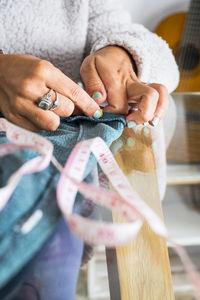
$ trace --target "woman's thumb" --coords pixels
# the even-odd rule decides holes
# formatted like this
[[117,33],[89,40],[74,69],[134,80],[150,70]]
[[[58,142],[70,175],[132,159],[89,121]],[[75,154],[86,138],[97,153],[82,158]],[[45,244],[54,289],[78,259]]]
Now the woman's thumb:
[[99,104],[103,103],[106,99],[107,97],[105,88],[103,83],[96,69],[95,64],[94,58],[91,58],[89,55],[83,62],[80,71],[81,76],[83,83],[84,83],[86,92]]

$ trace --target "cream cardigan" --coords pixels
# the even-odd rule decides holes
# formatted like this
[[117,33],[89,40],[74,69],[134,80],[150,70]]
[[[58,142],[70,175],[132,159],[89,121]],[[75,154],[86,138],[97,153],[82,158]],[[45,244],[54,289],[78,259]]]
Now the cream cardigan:
[[121,6],[117,0],[9,0],[0,0],[0,47],[7,53],[21,53],[31,54],[43,59],[49,60],[71,78],[76,81],[80,79],[79,71],[81,63],[86,55],[99,49],[107,45],[118,45],[123,47],[130,52],[137,66],[139,78],[145,82],[156,82],[161,83],[167,86],[169,92],[175,89],[177,85],[179,77],[178,69],[171,51],[166,42],[146,29],[141,25],[132,23],[129,15]]

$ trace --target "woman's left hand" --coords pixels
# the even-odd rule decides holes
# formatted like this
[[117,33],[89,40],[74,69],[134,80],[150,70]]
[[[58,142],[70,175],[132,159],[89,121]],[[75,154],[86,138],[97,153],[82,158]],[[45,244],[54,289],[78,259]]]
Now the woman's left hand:
[[108,46],[86,57],[82,64],[80,72],[87,92],[98,104],[102,104],[106,99],[109,105],[104,108],[104,111],[109,112],[125,114],[128,127],[132,127],[138,124],[142,124],[148,122],[155,127],[163,117],[168,107],[168,93],[166,88],[163,84],[152,83],[147,85],[139,80],[134,70],[133,62],[126,51],[124,49],[117,46]]

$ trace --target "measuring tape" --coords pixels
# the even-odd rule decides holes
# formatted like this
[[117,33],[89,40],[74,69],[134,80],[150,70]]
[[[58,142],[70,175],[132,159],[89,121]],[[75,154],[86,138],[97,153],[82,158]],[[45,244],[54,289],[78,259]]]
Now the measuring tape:
[[[103,140],[98,137],[88,140],[79,142],[72,151],[64,167],[62,167],[53,155],[53,145],[42,136],[16,126],[4,119],[0,117],[0,131],[5,131],[7,138],[13,143],[0,145],[0,157],[17,150],[28,149],[34,150],[40,155],[27,162],[14,173],[10,177],[6,186],[0,189],[0,211],[5,206],[18,183],[20,179],[23,175],[42,171],[52,162],[61,174],[57,187],[57,199],[58,205],[71,230],[75,233],[74,234],[88,243],[95,245],[103,245],[107,247],[114,247],[126,244],[130,242],[135,238],[142,226],[144,218],[146,220],[153,231],[171,244],[174,248],[180,257],[191,281],[196,290],[197,299],[200,299],[200,277],[190,259],[184,249],[172,241],[162,220],[156,214],[140,197],[132,188],[129,182],[117,164],[111,152]],[[91,220],[73,213],[73,206],[78,190],[87,198],[115,212],[126,220],[126,223],[115,224],[106,222]],[[109,180],[116,192],[109,191],[104,189],[91,186],[82,181],[83,175],[91,152],[94,155],[102,170]]]

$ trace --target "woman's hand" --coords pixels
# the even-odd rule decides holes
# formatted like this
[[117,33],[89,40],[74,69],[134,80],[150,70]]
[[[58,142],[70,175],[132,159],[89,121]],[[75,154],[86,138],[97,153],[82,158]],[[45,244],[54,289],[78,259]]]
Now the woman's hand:
[[[0,55],[0,112],[10,121],[20,126],[33,131],[46,130],[55,131],[59,125],[60,121],[60,116],[70,116],[73,112],[76,105],[85,115],[92,117],[97,117],[100,115],[99,106],[86,92],[58,69],[49,62],[29,55]],[[50,89],[52,89],[59,93],[59,106],[54,110],[43,110],[37,106],[38,99],[48,93]]]
[[85,58],[81,67],[81,76],[86,88],[87,93],[94,98],[98,104],[100,104],[107,100],[108,106],[104,108],[104,111],[125,114],[127,115],[126,119],[129,128],[139,124],[148,122],[152,125],[156,126],[161,118],[162,119],[167,109],[168,103],[168,93],[166,87],[160,84],[154,83],[147,85],[139,81],[134,70],[133,62],[125,50],[116,46],[108,46]]

